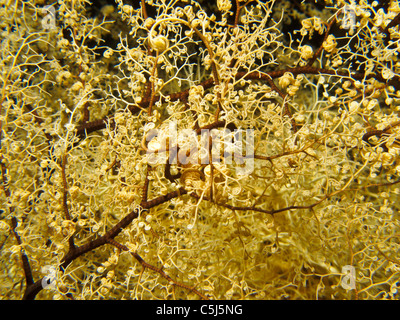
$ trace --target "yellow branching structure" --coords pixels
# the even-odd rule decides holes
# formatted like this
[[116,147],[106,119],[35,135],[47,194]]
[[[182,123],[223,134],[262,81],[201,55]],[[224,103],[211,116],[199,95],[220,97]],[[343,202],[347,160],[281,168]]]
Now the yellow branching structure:
[[100,7],[85,0],[61,0],[45,7],[43,1],[0,0],[1,25],[0,64],[0,299],[399,299],[400,264],[400,102],[400,6],[399,1],[303,1],[257,1],[225,0],[211,1],[143,0],[134,5],[121,0]]

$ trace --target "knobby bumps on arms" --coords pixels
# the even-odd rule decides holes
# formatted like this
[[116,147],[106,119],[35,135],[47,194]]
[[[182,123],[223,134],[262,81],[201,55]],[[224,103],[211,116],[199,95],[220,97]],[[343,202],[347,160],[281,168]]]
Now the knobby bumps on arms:
[[[140,1],[134,6],[121,1],[98,8],[85,1],[60,2],[52,9],[22,2],[10,7],[2,4],[4,15],[2,40],[1,155],[2,208],[1,215],[1,295],[5,298],[109,299],[199,299],[396,298],[399,275],[398,215],[399,151],[399,4],[395,1],[349,3],[265,1],[217,1],[213,4],[190,1]],[[204,142],[202,132],[218,131],[227,136],[250,128],[254,132],[253,153],[244,153],[247,140],[222,139],[220,148]],[[359,271],[353,290],[341,287],[341,267],[350,265]],[[178,156],[182,150],[195,151],[197,162],[184,163]],[[245,174],[237,169],[250,159],[254,167]],[[167,156],[167,161],[153,164],[149,160],[152,155]],[[191,130],[191,140],[170,133]],[[230,163],[227,154],[239,155]]]

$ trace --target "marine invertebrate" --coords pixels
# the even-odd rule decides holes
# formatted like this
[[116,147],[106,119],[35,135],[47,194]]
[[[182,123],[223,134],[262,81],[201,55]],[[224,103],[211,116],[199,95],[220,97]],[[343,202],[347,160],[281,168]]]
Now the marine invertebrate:
[[[397,1],[378,2],[306,4],[298,8],[295,3],[276,1],[218,1],[215,6],[193,1],[142,1],[135,7],[118,0],[115,7],[108,5],[97,11],[87,1],[63,2],[54,5],[56,20],[42,28],[40,3],[3,5],[1,120],[1,228],[2,298],[112,299],[195,298],[225,299],[396,298],[398,278],[398,203],[393,201],[399,192],[400,175],[398,109],[399,96],[399,6]],[[341,287],[344,265],[358,270],[354,288]],[[355,13],[355,26],[342,25],[345,5]],[[42,285],[57,278],[49,291]]]

